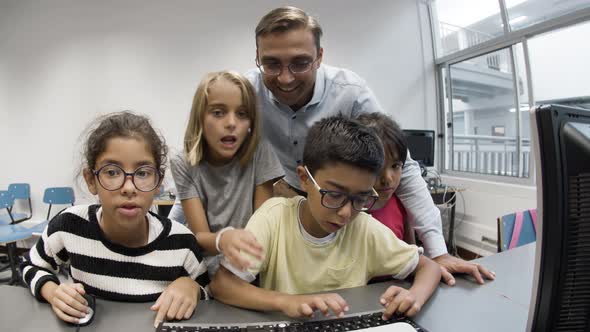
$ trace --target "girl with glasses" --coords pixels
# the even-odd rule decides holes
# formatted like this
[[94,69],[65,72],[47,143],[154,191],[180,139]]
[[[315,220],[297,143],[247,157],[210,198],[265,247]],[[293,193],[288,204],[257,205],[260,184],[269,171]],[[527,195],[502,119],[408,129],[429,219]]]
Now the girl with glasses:
[[[247,79],[237,73],[229,71],[209,73],[200,83],[195,94],[184,141],[184,149],[171,159],[171,167],[179,199],[188,225],[195,235],[200,244],[207,252],[206,263],[211,277],[217,271],[222,254],[227,259],[240,268],[244,269],[248,267],[248,261],[240,256],[240,251],[245,251],[257,257],[262,257],[261,247],[252,234],[242,229],[256,209],[272,196],[273,189],[272,184],[284,175],[280,162],[269,144],[260,140],[259,124],[256,97],[253,87]],[[169,216],[179,216],[179,205],[175,205]]]
[[[154,326],[165,319],[186,319],[191,316],[201,296],[207,296],[196,280],[206,269],[201,260],[201,250],[189,229],[149,211],[154,197],[158,192],[165,169],[167,150],[164,140],[152,127],[146,117],[127,112],[110,114],[98,120],[98,124],[90,131],[84,147],[83,177],[90,192],[98,197],[100,204],[74,206],[55,216],[49,223],[42,236],[30,252],[30,258],[22,266],[23,279],[38,300],[48,302],[57,316],[66,322],[77,323],[89,312],[88,303],[83,296],[87,294],[110,300],[138,302],[155,301],[150,310],[157,311]],[[72,283],[67,282],[61,283],[57,276],[59,265],[69,264]]]

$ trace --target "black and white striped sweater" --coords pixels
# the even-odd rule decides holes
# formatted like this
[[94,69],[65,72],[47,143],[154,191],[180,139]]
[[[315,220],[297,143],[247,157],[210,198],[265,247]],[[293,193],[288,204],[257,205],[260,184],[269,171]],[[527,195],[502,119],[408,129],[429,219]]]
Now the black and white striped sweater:
[[144,247],[131,248],[116,244],[106,239],[98,223],[97,216],[99,205],[81,205],[69,208],[52,219],[35,246],[30,250],[30,258],[21,265],[23,279],[38,300],[44,301],[40,293],[41,288],[48,280],[60,284],[56,274],[60,265],[70,263],[70,275],[74,281],[83,284],[86,292],[109,300],[140,302],[154,301],[171,282],[180,277],[189,276],[196,281],[198,277],[206,277],[206,266],[202,262],[202,251],[191,231],[181,224],[156,215],[150,212],[147,219],[157,229],[162,229],[158,235]]

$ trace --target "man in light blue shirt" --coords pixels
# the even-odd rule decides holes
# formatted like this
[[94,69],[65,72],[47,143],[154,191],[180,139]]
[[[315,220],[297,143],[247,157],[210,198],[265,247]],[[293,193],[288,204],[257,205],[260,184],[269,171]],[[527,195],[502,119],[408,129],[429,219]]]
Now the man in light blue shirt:
[[297,109],[293,109],[290,105],[285,104],[266,87],[264,77],[258,68],[248,71],[245,75],[253,84],[259,96],[259,109],[262,114],[263,134],[271,143],[281,162],[286,173],[285,182],[299,190],[298,178],[295,169],[300,164],[303,151],[303,147],[307,133],[312,124],[321,119],[329,116],[341,114],[354,119],[363,112],[373,112],[382,110],[375,97],[364,81],[357,75],[349,70],[337,68],[323,64],[317,69],[314,88],[309,101]]
[[[257,47],[256,62],[258,68],[247,72],[246,76],[253,84],[259,98],[259,107],[263,124],[262,133],[272,145],[286,173],[283,183],[276,184],[295,194],[300,192],[295,169],[301,162],[305,138],[311,125],[319,119],[340,113],[352,118],[364,112],[383,111],[375,96],[360,77],[351,71],[322,64],[323,49],[320,45],[321,29],[316,19],[296,7],[280,7],[271,11],[262,18],[256,28],[256,43]],[[483,278],[494,279],[494,274],[479,264],[470,263],[448,254],[442,233],[442,225],[439,210],[434,204],[420,172],[418,163],[411,159],[409,155],[403,170],[401,183],[396,193],[408,213],[411,226],[417,233],[424,246],[425,254],[435,260],[441,267],[444,281],[451,286],[455,283],[452,273],[469,273],[482,285]]]

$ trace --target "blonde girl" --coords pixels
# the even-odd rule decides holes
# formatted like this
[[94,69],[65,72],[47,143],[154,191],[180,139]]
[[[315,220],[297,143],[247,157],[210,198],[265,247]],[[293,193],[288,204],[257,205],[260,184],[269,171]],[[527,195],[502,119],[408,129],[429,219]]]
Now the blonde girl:
[[196,236],[199,243],[207,252],[206,262],[211,276],[216,272],[222,254],[232,263],[243,269],[248,268],[248,261],[242,258],[239,252],[243,250],[257,257],[262,257],[261,248],[252,234],[242,229],[254,211],[265,201],[272,196],[272,184],[284,175],[282,167],[270,145],[261,139],[255,92],[250,82],[240,74],[230,71],[209,73],[200,83],[195,94],[184,140],[184,150],[171,158],[171,168],[176,186],[177,192],[187,224]]

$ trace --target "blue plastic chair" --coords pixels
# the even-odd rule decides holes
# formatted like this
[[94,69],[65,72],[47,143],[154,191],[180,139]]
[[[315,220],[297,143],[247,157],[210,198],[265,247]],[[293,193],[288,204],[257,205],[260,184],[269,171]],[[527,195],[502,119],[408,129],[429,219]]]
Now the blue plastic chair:
[[[5,209],[6,211],[5,215],[1,216],[3,217],[0,221],[0,226],[6,226],[12,224],[13,218],[11,214],[10,209],[14,203],[14,197],[11,192],[5,191],[0,191],[0,209]],[[9,265],[0,265],[0,271],[2,271]]]
[[[5,243],[8,253],[9,261],[12,273],[9,283],[14,284],[19,283],[20,278],[16,269],[16,262],[17,258],[16,249],[16,241],[25,239],[31,237],[32,232],[28,229],[19,225],[9,224],[7,225],[0,225],[0,243]],[[9,208],[13,206],[14,202],[14,195],[8,191],[0,191],[0,209],[6,209],[11,221],[14,221]]]
[[19,213],[15,211],[14,206],[11,209],[11,213],[16,223],[21,222],[27,220],[31,218],[33,213],[30,192],[30,185],[27,183],[14,183],[9,185],[8,190],[10,192],[14,195],[15,203],[17,203],[17,200],[24,200],[28,205],[28,213]]
[[70,187],[52,187],[45,190],[43,198],[43,202],[49,204],[46,220],[50,220],[51,211],[52,205],[66,205],[68,204],[73,206],[75,201],[74,190]]
[[0,243],[6,244],[7,254],[8,252],[9,264],[12,272],[10,279],[0,281],[8,281],[8,284],[13,285],[17,284],[22,285],[22,280],[19,273],[17,269],[18,261],[18,255],[16,249],[16,241],[23,240],[32,237],[32,232],[28,229],[20,225],[10,224],[12,225],[0,225]]
[[[73,206],[75,201],[74,190],[70,187],[52,187],[45,190],[43,198],[43,202],[49,204],[46,220],[39,223],[34,226],[29,228],[34,235],[40,236],[43,232],[50,221],[51,211],[53,205],[69,205]],[[56,213],[58,214],[65,209],[65,208]]]
[[513,213],[498,218],[498,252],[504,251],[536,241],[536,228],[537,216],[536,209],[530,209],[525,211]]

